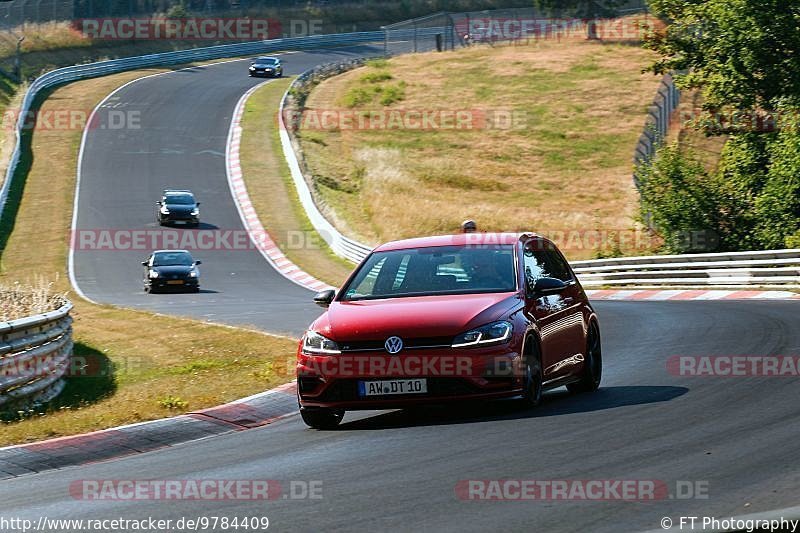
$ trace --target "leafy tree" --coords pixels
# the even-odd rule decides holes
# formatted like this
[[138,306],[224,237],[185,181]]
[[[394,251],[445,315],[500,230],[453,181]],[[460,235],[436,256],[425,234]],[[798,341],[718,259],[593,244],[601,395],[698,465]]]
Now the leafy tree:
[[659,149],[654,159],[638,169],[639,184],[642,214],[665,240],[665,247],[669,252],[678,253],[693,251],[690,236],[700,231],[712,230],[715,225],[713,214],[717,205],[714,191],[710,189],[709,177],[701,165],[690,155],[685,155],[676,143]]
[[697,88],[701,90],[705,109],[714,111],[728,107],[738,110],[772,110],[789,98],[795,105],[800,104],[800,3],[795,0],[650,0],[650,6],[656,14],[670,21],[666,29],[651,35],[646,42],[646,47],[653,49],[661,56],[649,69],[655,72],[686,71],[675,80],[681,88]]
[[766,248],[797,247],[800,243],[800,135],[797,129],[800,125],[800,121],[794,115],[785,129],[778,133],[776,138],[769,147],[770,163],[764,186],[755,203],[755,208],[758,219],[758,232],[760,240]]

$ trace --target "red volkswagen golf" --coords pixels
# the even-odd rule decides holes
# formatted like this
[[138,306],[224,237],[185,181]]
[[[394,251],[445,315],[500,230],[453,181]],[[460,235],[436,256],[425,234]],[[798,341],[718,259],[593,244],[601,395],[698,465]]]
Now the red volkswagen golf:
[[299,343],[297,369],[298,394],[302,419],[311,427],[322,429],[338,426],[346,410],[399,408],[428,403],[518,397],[530,407],[538,405],[544,390],[565,386],[572,392],[596,391],[601,381],[602,359],[598,319],[570,266],[552,242],[536,234],[469,233],[390,242],[375,249],[356,269],[338,292],[326,290],[316,295],[315,302],[328,310],[313,322]]

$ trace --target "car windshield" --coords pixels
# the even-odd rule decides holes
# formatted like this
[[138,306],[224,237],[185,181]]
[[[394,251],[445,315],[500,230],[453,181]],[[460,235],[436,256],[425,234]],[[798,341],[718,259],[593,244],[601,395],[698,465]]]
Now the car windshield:
[[342,291],[341,301],[348,301],[428,295],[509,292],[517,290],[514,262],[514,249],[512,245],[495,245],[475,247],[453,246],[417,248],[373,253],[361,266],[352,280]]
[[193,263],[193,257],[187,252],[160,252],[155,254],[154,254],[152,266],[191,266]]
[[278,60],[274,58],[258,58],[255,63],[262,64],[276,64]]
[[165,203],[175,205],[190,205],[195,203],[194,196],[187,194],[181,194],[179,195],[167,195],[165,198]]

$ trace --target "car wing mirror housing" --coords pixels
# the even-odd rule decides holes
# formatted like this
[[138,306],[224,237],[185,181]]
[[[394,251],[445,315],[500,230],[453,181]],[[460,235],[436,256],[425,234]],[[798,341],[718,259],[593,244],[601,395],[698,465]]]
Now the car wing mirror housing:
[[141,265],[142,264],[144,266],[148,266],[148,261],[142,261]]
[[542,296],[556,294],[561,292],[566,289],[569,285],[560,279],[549,277],[541,277],[535,281],[532,292],[532,296]]
[[335,290],[329,289],[317,293],[314,297],[314,303],[321,307],[327,308],[332,302],[335,296]]
[[202,264],[202,261],[201,260],[197,260],[193,263],[196,265],[198,265]]

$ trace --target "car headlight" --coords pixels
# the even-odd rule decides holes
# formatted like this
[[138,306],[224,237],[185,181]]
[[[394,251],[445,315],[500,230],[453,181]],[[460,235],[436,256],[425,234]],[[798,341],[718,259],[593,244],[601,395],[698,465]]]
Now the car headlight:
[[511,336],[513,329],[512,324],[506,321],[497,321],[461,334],[455,337],[452,344],[452,348],[461,347],[480,346],[507,341]]
[[199,208],[195,208],[191,211],[191,215],[194,216],[200,215],[199,214]]
[[150,270],[149,273],[149,277],[153,279],[157,278],[159,277],[159,273],[155,270]]
[[161,207],[160,212],[163,214],[169,214],[169,210],[166,205],[165,205]]
[[302,351],[305,353],[316,354],[340,354],[341,352],[337,343],[313,331],[307,331],[303,339]]
[[255,67],[251,65],[249,68],[249,70],[255,70]]
[[190,277],[194,278],[198,277],[198,272],[195,270],[191,270],[189,274]]

